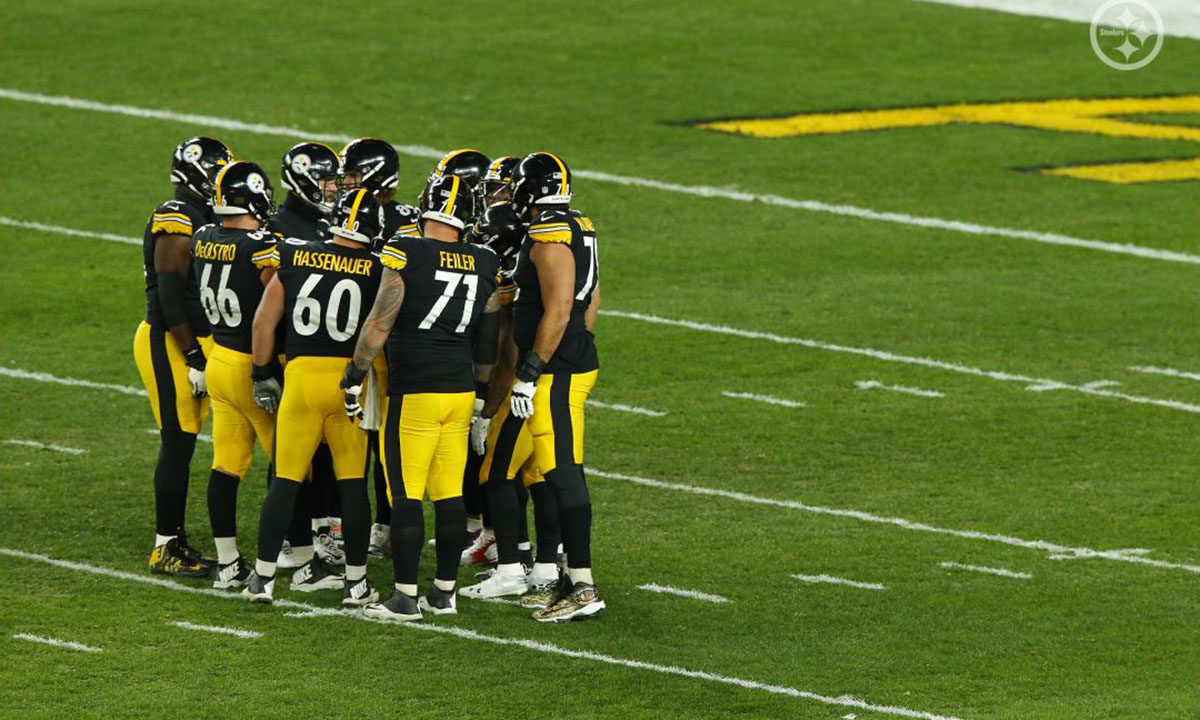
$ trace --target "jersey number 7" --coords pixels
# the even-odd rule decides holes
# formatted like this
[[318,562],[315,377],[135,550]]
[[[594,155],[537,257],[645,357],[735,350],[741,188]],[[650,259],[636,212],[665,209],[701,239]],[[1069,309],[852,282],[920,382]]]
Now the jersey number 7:
[[429,312],[417,327],[424,330],[431,329],[455,294],[460,284],[466,287],[466,296],[461,319],[454,331],[458,333],[464,332],[471,319],[473,307],[476,300],[478,288],[478,276],[439,270],[434,273],[435,279],[446,284],[443,292],[435,302]]

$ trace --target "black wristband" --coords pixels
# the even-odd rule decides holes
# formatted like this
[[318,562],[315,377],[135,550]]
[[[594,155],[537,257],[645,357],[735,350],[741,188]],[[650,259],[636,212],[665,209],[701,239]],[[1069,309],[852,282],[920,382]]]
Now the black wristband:
[[348,363],[344,374],[343,387],[361,385],[367,374],[368,370],[361,370],[352,362]]
[[516,371],[516,377],[520,380],[526,382],[535,382],[545,369],[546,363],[535,352],[531,350],[525,356],[521,364]]
[[265,365],[253,365],[251,376],[253,381],[261,381],[270,379],[274,377],[273,367],[273,363],[269,363]]
[[197,341],[185,354],[185,361],[188,366],[197,370],[203,371],[206,366],[206,358],[200,345]]
[[475,384],[475,394],[477,399],[487,400],[489,392],[489,384],[487,383],[477,381]]

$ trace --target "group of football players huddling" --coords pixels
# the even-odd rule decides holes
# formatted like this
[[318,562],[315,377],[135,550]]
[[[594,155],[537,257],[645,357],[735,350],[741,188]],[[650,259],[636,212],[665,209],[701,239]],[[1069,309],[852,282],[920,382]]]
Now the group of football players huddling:
[[[456,612],[456,581],[461,563],[489,566],[457,594],[479,598],[517,596],[539,622],[584,619],[604,610],[591,573],[591,507],[583,468],[584,404],[598,374],[593,330],[599,302],[596,232],[590,219],[572,207],[571,170],[548,151],[491,160],[474,149],[455,150],[439,160],[414,206],[396,202],[400,156],[390,143],[369,137],[352,141],[339,152],[320,142],[299,143],[283,154],[281,179],[288,196],[277,209],[271,178],[258,163],[235,159],[225,142],[196,136],[175,147],[171,173],[176,195],[153,210],[143,237],[147,313],[134,338],[134,356],[161,434],[155,476],[156,542],[148,564],[152,572],[214,578],[214,589],[239,589],[250,602],[273,603],[277,572],[288,568],[294,591],[342,590],[342,605],[379,620],[407,621]],[[184,527],[190,461],[211,406],[213,455],[206,499],[217,557],[208,558],[189,544]],[[255,563],[244,560],[237,546],[237,499],[258,442],[269,460]],[[417,571],[425,539],[423,498],[433,502],[435,575],[422,595]],[[384,601],[366,577],[368,556],[391,556],[395,589]],[[536,551],[530,541],[527,506],[532,498]],[[373,519],[367,481],[373,470],[376,507]]]

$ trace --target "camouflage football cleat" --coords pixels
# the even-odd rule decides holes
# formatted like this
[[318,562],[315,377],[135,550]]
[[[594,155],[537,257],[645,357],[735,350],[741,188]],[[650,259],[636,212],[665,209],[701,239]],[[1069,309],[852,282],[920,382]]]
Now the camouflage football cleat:
[[206,577],[212,572],[212,566],[191,557],[182,550],[178,538],[172,538],[167,543],[154,547],[148,563],[149,570],[154,573],[192,577]]
[[605,609],[605,602],[600,599],[597,589],[593,585],[581,582],[575,584],[568,593],[552,604],[533,613],[532,618],[540,622],[562,622],[587,619],[593,617]]

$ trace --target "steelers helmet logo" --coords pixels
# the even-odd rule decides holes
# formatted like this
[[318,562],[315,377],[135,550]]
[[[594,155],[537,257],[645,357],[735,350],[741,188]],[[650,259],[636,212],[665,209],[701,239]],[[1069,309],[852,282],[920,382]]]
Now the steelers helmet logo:
[[264,192],[265,186],[265,180],[259,173],[251,173],[247,178],[246,182],[248,187],[252,192],[260,194]]
[[309,155],[305,154],[298,154],[292,159],[290,167],[293,172],[299,174],[305,174],[312,165],[312,161]]
[[202,157],[203,151],[200,145],[194,142],[183,149],[183,160],[190,163],[195,163]]

